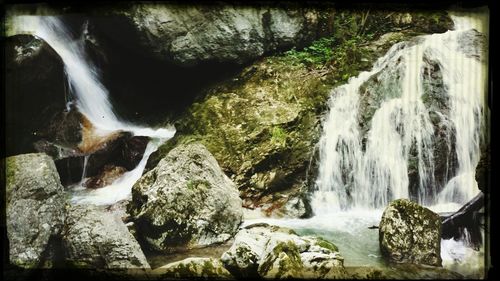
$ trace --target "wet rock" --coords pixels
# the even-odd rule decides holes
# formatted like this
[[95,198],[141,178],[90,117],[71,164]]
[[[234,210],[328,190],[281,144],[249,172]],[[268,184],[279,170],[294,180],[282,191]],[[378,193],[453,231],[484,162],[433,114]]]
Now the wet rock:
[[487,51],[488,46],[487,37],[482,33],[474,29],[470,29],[461,33],[458,38],[458,42],[459,50],[466,54],[467,56],[484,62],[487,61]]
[[422,264],[436,266],[441,266],[440,246],[441,240],[441,220],[439,216],[430,210],[406,199],[400,199],[392,201],[384,211],[379,227],[379,239],[381,252],[390,262]]
[[62,234],[66,261],[71,266],[77,268],[82,268],[119,269],[142,268],[149,268],[149,265],[138,243],[122,221],[119,215],[106,211],[100,207],[89,205],[75,205],[69,207],[64,229]]
[[229,239],[235,234],[242,219],[242,203],[234,184],[222,171],[216,161],[203,145],[196,143],[176,147],[164,158],[160,161],[156,167],[147,173],[132,187],[132,200],[129,206],[129,212],[136,225],[137,233],[151,249],[161,251],[174,251],[180,248],[189,248],[205,246],[215,243],[221,243]]
[[126,168],[126,170],[132,170],[138,165],[142,158],[149,139],[148,137],[134,136],[132,137],[130,133],[120,132],[116,133],[104,139],[99,141],[98,145],[93,147],[90,153],[83,153],[81,148],[66,150],[59,149],[59,147],[51,145],[50,147],[60,155],[64,155],[64,158],[56,160],[56,165],[61,177],[61,181],[66,185],[78,182],[82,179],[82,173],[86,165],[86,172],[85,177],[93,177],[106,174],[106,165]]
[[[319,140],[322,119],[328,107],[328,99],[332,89],[342,83],[344,77],[352,77],[360,71],[369,69],[378,57],[388,50],[391,45],[428,31],[424,25],[417,33],[415,24],[395,26],[387,18],[387,11],[370,12],[362,32],[378,34],[389,32],[393,33],[383,38],[377,38],[360,45],[356,55],[360,61],[336,61],[336,67],[326,65],[311,67],[306,63],[297,62],[293,55],[287,52],[274,55],[246,67],[236,75],[211,87],[202,93],[203,97],[190,105],[186,112],[176,120],[177,136],[152,154],[148,162],[148,169],[153,168],[168,151],[178,145],[195,140],[203,143],[214,156],[224,171],[237,185],[246,208],[263,208],[269,216],[295,216],[306,217],[311,215],[308,200],[309,187],[315,186],[311,179],[316,178],[315,159],[315,146]],[[351,22],[360,22],[366,12],[339,10],[329,24],[334,30],[333,38],[341,42],[347,41],[355,36]],[[434,13],[413,16],[413,18],[434,17]],[[437,12],[435,18],[439,19],[443,14],[446,19],[446,13]],[[440,30],[447,30],[439,20]],[[338,48],[345,47],[342,43],[338,43]]]
[[293,278],[326,278],[331,279],[344,277],[343,257],[339,254],[338,249],[334,244],[319,237],[306,236],[300,237],[290,229],[264,224],[254,224],[244,228],[235,236],[235,240],[231,248],[221,256],[221,260],[229,271],[238,278],[264,278],[268,279]]
[[128,170],[134,169],[142,159],[147,145],[149,141],[149,137],[141,136],[133,136],[125,141],[119,151],[119,158],[115,165],[120,165],[124,167]]
[[152,271],[150,275],[160,278],[180,278],[184,279],[189,278],[211,278],[219,280],[220,279],[235,279],[225,268],[219,259],[192,257],[176,262],[170,263]]
[[[65,215],[64,211],[65,203],[64,189],[60,182],[53,160],[45,154],[25,154],[5,158],[6,184],[6,214],[7,234],[9,245],[9,259],[12,264],[25,268],[51,267],[50,257],[43,256],[51,251],[49,241],[55,239],[59,234],[62,228]],[[40,264],[45,261],[45,265]]]
[[96,176],[91,178],[84,183],[84,186],[88,188],[100,188],[109,185],[122,175],[127,171],[124,167],[108,165],[105,165],[100,173]]
[[30,35],[16,35],[5,38],[5,92],[6,124],[6,156],[25,153],[36,152],[32,144],[41,139],[42,130],[50,126],[52,119],[65,110],[68,100],[63,62],[53,49],[41,39]]

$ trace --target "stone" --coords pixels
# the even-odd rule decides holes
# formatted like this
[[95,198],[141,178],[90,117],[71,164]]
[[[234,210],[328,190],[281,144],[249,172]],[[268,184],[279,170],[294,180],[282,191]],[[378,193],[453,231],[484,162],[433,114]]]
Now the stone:
[[132,188],[132,200],[128,209],[132,219],[135,223],[138,235],[144,240],[147,246],[154,250],[171,252],[181,248],[193,248],[206,246],[216,243],[221,243],[232,237],[237,231],[243,216],[242,203],[235,185],[222,171],[217,162],[204,146],[198,143],[192,143],[177,147],[169,152],[158,164],[155,168],[145,174]]
[[48,155],[32,153],[12,156],[5,159],[6,167],[6,214],[7,236],[9,244],[9,257],[10,263],[24,268],[38,268],[45,259],[44,253],[50,251],[49,241],[59,235],[63,225],[65,214],[64,210],[65,204],[64,190],[62,186],[53,161]]
[[144,254],[141,249],[140,245],[122,221],[119,214],[105,211],[102,207],[91,205],[74,205],[69,207],[64,229],[62,235],[62,241],[66,260],[69,265],[74,268],[91,269],[114,269],[149,268],[149,265]]
[[100,173],[94,177],[91,178],[86,181],[85,181],[83,185],[88,188],[101,188],[103,187],[111,184],[122,175],[127,171],[124,167],[108,165],[105,165]]
[[437,266],[441,266],[442,261],[440,256],[441,242],[441,220],[439,215],[426,208],[406,199],[399,199],[391,202],[386,208],[383,213],[379,228],[379,242],[382,255],[392,262],[399,263],[410,263]]
[[238,278],[264,278],[269,279],[292,278],[343,278],[345,271],[343,265],[343,258],[334,244],[319,237],[307,236],[300,237],[291,229],[261,223],[248,226],[238,232],[231,248],[222,255],[221,260],[229,271]]
[[160,278],[179,278],[183,279],[192,278],[208,278],[220,280],[221,279],[235,279],[225,268],[220,259],[196,257],[191,257],[180,261],[170,263],[152,271],[150,275]]
[[19,154],[36,152],[33,144],[42,138],[44,128],[48,128],[55,116],[65,111],[68,97],[65,88],[67,83],[64,71],[64,64],[56,52],[43,40],[30,35],[15,35],[5,38],[5,98],[6,118],[6,155],[10,156]]
[[[303,7],[299,5],[280,5],[276,6],[268,5],[253,6],[243,5],[231,5],[223,3],[213,3],[209,6],[201,5],[188,5],[181,3],[139,3],[121,8],[117,8],[110,13],[112,17],[105,21],[98,19],[94,22],[98,31],[95,38],[112,38],[114,42],[128,47],[146,57],[152,57],[158,60],[185,66],[192,66],[211,62],[243,64],[270,52],[295,46],[300,47],[311,42],[322,34],[328,34],[328,18],[334,15],[331,5],[316,5],[316,7]],[[118,36],[117,29],[126,33],[126,36]]]
[[[411,12],[413,22],[409,24],[388,24],[386,11],[370,11],[364,32],[378,34],[360,45],[355,54],[359,61],[335,60],[335,66],[328,64],[315,67],[303,62],[297,62],[296,52],[282,52],[269,56],[246,67],[233,77],[216,84],[200,94],[202,98],[191,104],[184,114],[176,119],[177,135],[151,155],[147,166],[151,170],[168,151],[178,145],[195,140],[204,144],[217,160],[224,172],[232,178],[238,187],[245,207],[262,209],[266,215],[278,217],[308,217],[312,215],[309,196],[317,171],[315,159],[318,155],[315,146],[319,141],[322,117],[327,109],[331,89],[345,82],[343,77],[351,77],[363,70],[369,70],[377,58],[382,55],[395,43],[406,40],[434,28],[430,24],[437,25],[443,33],[452,21],[444,13],[438,12],[436,17],[431,13],[422,15]],[[339,10],[328,25],[333,28],[331,37],[336,42],[334,48],[349,48],[345,44],[354,38],[356,31],[349,22],[360,22],[365,14],[358,11]],[[427,16],[429,20],[418,20]],[[392,33],[382,38],[386,32]]]

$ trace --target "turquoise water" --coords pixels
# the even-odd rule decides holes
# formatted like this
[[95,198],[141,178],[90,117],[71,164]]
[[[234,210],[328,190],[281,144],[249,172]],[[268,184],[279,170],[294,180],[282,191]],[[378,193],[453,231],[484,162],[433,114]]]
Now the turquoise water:
[[309,219],[284,219],[262,218],[253,219],[245,221],[245,225],[261,222],[290,228],[294,230],[300,235],[320,236],[334,243],[339,249],[339,251],[344,258],[344,266],[384,266],[384,261],[380,254],[378,238],[378,228],[370,229],[369,227],[378,226],[382,214],[382,210],[355,210],[357,211],[341,212],[326,216],[316,216]]

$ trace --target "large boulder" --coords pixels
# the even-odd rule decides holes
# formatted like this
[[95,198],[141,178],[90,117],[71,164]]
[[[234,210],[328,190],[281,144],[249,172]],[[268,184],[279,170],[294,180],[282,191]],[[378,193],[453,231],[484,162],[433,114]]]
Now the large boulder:
[[440,255],[441,243],[441,220],[439,215],[426,208],[406,199],[399,199],[391,202],[388,207],[384,210],[379,227],[379,240],[381,253],[392,262],[401,263],[411,263],[437,266],[441,266],[442,259]]
[[150,275],[160,278],[179,278],[183,279],[198,278],[207,278],[220,280],[221,279],[235,279],[225,268],[219,259],[195,257],[191,257],[177,262],[170,263],[152,271]]
[[269,279],[284,278],[343,278],[345,273],[343,265],[343,258],[334,244],[319,237],[304,236],[300,237],[290,229],[264,224],[255,224],[246,227],[237,234],[231,248],[222,255],[221,259],[225,266],[234,276],[243,278],[258,277]]
[[190,248],[224,242],[235,234],[242,220],[242,203],[235,185],[222,171],[217,162],[204,146],[198,143],[193,143],[177,147],[158,163],[157,167],[145,174],[132,188],[132,200],[129,206],[129,211],[133,220],[136,224],[137,233],[153,250],[166,251],[174,251],[177,247]]
[[122,221],[119,214],[106,211],[105,209],[92,205],[74,205],[69,207],[64,229],[62,235],[63,246],[66,260],[69,266],[76,268],[93,269],[118,269],[141,268],[149,268],[149,265],[139,244]]
[[42,138],[44,128],[49,127],[53,119],[65,110],[69,97],[66,88],[67,83],[64,72],[64,64],[59,56],[45,41],[30,35],[16,35],[5,38],[5,89],[6,129],[6,155],[9,156],[18,154],[36,152],[33,144]]
[[[53,161],[50,157],[44,154],[25,154],[5,158],[6,184],[6,214],[7,234],[9,245],[9,259],[11,264],[27,268],[38,268],[46,258],[43,254],[51,252],[49,241],[59,235],[63,225],[65,202],[64,190],[62,186]],[[45,264],[50,267],[50,262]]]

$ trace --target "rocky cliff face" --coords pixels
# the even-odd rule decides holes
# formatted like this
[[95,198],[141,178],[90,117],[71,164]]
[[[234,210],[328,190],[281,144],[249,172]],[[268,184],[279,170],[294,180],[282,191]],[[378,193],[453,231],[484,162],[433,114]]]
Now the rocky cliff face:
[[[159,4],[149,3],[134,4],[122,9],[115,9],[111,17],[96,20],[97,38],[104,37],[128,48],[139,47],[134,51],[158,60],[171,62],[178,65],[191,66],[208,62],[227,62],[239,64],[245,63],[273,51],[296,47],[302,47],[311,42],[319,36],[327,34],[332,29],[328,24],[333,14],[333,9],[326,4],[319,7],[305,7],[293,4],[273,6],[261,5],[261,6],[215,2],[205,5],[191,5],[179,3],[163,3]],[[116,28],[121,28],[130,32],[125,35],[116,32]]]

